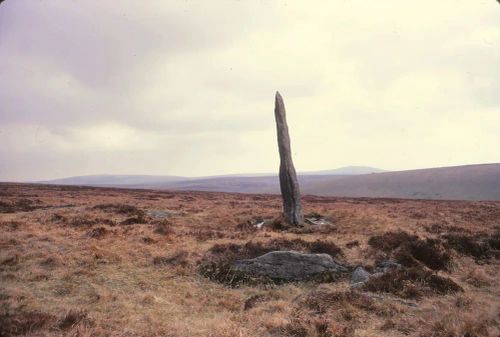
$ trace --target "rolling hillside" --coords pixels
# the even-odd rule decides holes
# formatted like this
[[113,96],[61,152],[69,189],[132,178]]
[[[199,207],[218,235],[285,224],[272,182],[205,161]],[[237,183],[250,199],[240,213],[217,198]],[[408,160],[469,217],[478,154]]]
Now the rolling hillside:
[[[160,175],[120,175],[106,174],[78,176],[42,181],[38,181],[38,183],[65,185],[76,185],[97,186],[114,187],[118,186],[127,187],[135,185],[138,186],[159,186],[175,182],[182,182],[181,186],[192,180],[199,182],[193,184],[195,185],[200,183],[205,184],[209,181],[218,182],[222,183],[222,179],[226,179],[233,180],[243,178],[265,178],[262,183],[257,185],[264,186],[270,177],[276,176],[274,173],[249,173],[245,174],[234,174],[200,177],[191,177]],[[384,170],[366,166],[348,166],[329,170],[304,172],[300,174],[307,176],[312,175],[356,175],[372,173],[387,172]],[[273,182],[275,179],[271,179]]]
[[[366,167],[350,167],[327,171],[307,172],[299,174],[299,180],[303,194],[327,196],[356,197],[374,197],[428,199],[475,200],[500,200],[500,164],[484,164],[388,172]],[[137,175],[121,176],[105,175],[68,178],[43,182],[53,184],[99,186],[137,188],[173,190],[213,191],[245,193],[263,193],[270,194],[279,193],[279,181],[277,175],[256,175],[246,174],[196,178],[191,178],[171,176],[141,176]],[[380,173],[359,174],[364,172],[378,172]]]
[[[431,199],[472,200],[500,200],[500,164],[484,164],[480,165],[473,165],[377,173],[358,175],[299,175],[302,193],[307,194],[327,196],[358,197],[376,197],[399,198]],[[279,193],[279,185],[277,176],[267,177],[225,177],[173,182],[159,186],[142,186],[145,187],[180,190],[195,190],[252,193]]]
[[482,165],[473,165],[402,171],[344,177],[340,179],[330,179],[326,177],[321,180],[308,183],[303,185],[303,193],[330,196],[363,197],[384,197],[430,199],[453,199],[476,200],[500,200],[500,164],[484,164]]
[[184,181],[190,179],[186,177],[157,175],[119,175],[103,174],[101,175],[91,175],[70,177],[45,181],[40,181],[40,183],[63,185],[73,185],[96,186],[107,186],[111,187],[116,186],[123,186],[145,184],[159,184],[177,181]]

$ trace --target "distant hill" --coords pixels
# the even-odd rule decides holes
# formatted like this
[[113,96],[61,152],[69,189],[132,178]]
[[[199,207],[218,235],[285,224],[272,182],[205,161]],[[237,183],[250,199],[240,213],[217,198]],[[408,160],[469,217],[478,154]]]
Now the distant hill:
[[[274,176],[252,177],[239,177],[235,176],[223,177],[216,177],[200,179],[194,179],[186,181],[180,181],[156,185],[144,184],[130,187],[151,188],[192,191],[213,191],[224,192],[247,193],[280,193],[278,176]],[[316,182],[320,182],[326,179],[331,181],[345,177],[340,175],[329,175],[325,176],[319,175],[299,175],[298,179],[301,186],[307,186]]]
[[[213,179],[219,181],[223,178],[244,178],[267,177],[277,176],[273,173],[262,173],[256,174],[249,173],[245,174],[233,174],[193,178],[189,177],[161,175],[117,175],[107,174],[95,175],[77,176],[51,180],[40,181],[40,183],[67,185],[111,186],[129,186],[134,185],[153,186],[167,184],[174,182],[188,182],[192,180],[199,181],[207,181]],[[305,172],[301,175],[350,175],[363,174],[375,172],[385,172],[384,170],[363,166],[349,166],[330,170]]]
[[348,167],[343,167],[335,169],[309,172],[303,172],[302,175],[359,175],[364,174],[377,173],[388,172],[388,171],[376,168],[365,166],[346,166]]
[[[374,197],[430,199],[469,200],[500,200],[500,164],[471,165],[388,172],[378,169],[367,167],[349,167],[332,170],[300,173],[299,178],[302,194],[329,196],[356,197]],[[280,193],[279,182],[277,175],[258,175],[254,176],[248,175],[232,175],[198,178],[190,178],[171,176],[117,176],[111,175],[76,177],[49,181],[43,183],[73,185],[107,186],[137,188],[211,191],[249,193]]]
[[45,181],[41,181],[42,183],[64,185],[78,185],[101,186],[116,186],[125,185],[148,184],[160,184],[183,180],[187,180],[190,178],[174,176],[150,175],[114,175],[104,174],[102,175],[91,175],[70,177]]
[[384,197],[430,199],[496,200],[500,200],[500,164],[484,164],[480,165],[470,165],[391,172],[345,177],[338,179],[329,179],[329,177],[303,185],[303,193],[328,196],[365,197]]

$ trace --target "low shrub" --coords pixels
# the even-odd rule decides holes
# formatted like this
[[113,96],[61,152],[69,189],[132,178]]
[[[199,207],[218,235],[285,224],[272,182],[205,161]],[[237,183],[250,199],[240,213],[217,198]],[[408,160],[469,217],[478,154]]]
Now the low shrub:
[[154,224],[154,227],[153,232],[157,234],[164,235],[164,236],[171,235],[175,233],[169,220],[165,219],[159,221]]
[[163,265],[182,266],[186,266],[188,265],[188,261],[187,259],[189,255],[189,253],[185,251],[178,251],[168,256],[158,256],[153,258],[153,264],[156,265]]
[[147,219],[145,217],[141,216],[136,216],[134,217],[130,217],[120,222],[120,225],[124,225],[126,226],[130,225],[147,223]]
[[57,323],[58,328],[65,330],[73,327],[80,323],[82,321],[86,319],[87,319],[87,312],[82,310],[76,310],[72,309],[67,312]]
[[145,212],[137,207],[132,205],[107,203],[108,204],[102,204],[96,205],[91,209],[99,210],[110,213],[114,213],[131,216],[144,216]]
[[18,229],[22,224],[21,222],[15,221],[7,221],[5,222],[0,222],[0,227],[3,227],[7,229],[7,230],[14,231]]
[[395,253],[396,260],[400,263],[406,266],[417,266],[421,263],[433,270],[447,270],[451,264],[452,259],[450,255],[443,246],[440,241],[432,239],[420,240],[403,244]]
[[235,227],[236,230],[240,232],[246,233],[250,233],[258,231],[259,229],[258,225],[261,224],[261,226],[264,224],[265,220],[261,217],[255,217],[248,220],[240,222]]
[[148,245],[156,243],[157,241],[152,238],[148,236],[145,236],[141,238],[141,240],[143,243]]
[[390,252],[394,250],[404,244],[410,242],[419,240],[416,235],[412,235],[408,233],[400,231],[401,232],[387,232],[383,234],[370,237],[368,241],[368,244],[373,247],[381,250],[385,252]]
[[273,220],[269,225],[268,227],[272,230],[279,231],[283,231],[287,230],[291,228],[290,224],[288,224],[284,217],[281,215]]
[[55,317],[49,314],[38,311],[29,311],[18,308],[14,308],[9,305],[4,303],[0,308],[0,336],[5,337],[16,336],[21,335],[38,330],[50,324],[55,321]]
[[63,222],[68,224],[73,227],[89,227],[100,224],[104,224],[112,226],[114,223],[112,220],[103,218],[91,218],[87,216],[80,216],[70,219],[71,220],[64,219]]
[[35,210],[38,206],[35,206],[33,201],[29,199],[19,199],[8,203],[10,202],[0,201],[0,213],[10,213],[23,212]]
[[227,244],[215,244],[208,252],[211,259],[215,259],[219,261],[230,262],[243,259],[251,259],[272,251],[292,250],[304,253],[325,253],[334,257],[342,255],[342,251],[334,242],[319,240],[309,242],[301,239],[288,239],[280,238],[264,242],[258,242],[250,241],[242,245],[235,244],[231,243]]
[[365,284],[363,289],[369,291],[391,293],[400,297],[417,299],[427,295],[437,294],[441,295],[458,292],[464,290],[459,285],[452,280],[448,278],[440,276],[430,271],[417,267],[407,268],[393,270],[379,276],[370,278]]
[[87,232],[87,234],[86,235],[91,238],[100,239],[104,237],[108,232],[108,230],[104,227],[96,227]]
[[498,251],[500,239],[500,234],[495,234],[490,236],[486,235],[475,235],[475,236],[459,234],[448,234],[443,236],[444,239],[448,247],[452,248],[461,254],[475,258],[477,260],[486,260],[499,254],[494,250]]
[[355,247],[358,247],[360,245],[359,241],[355,240],[353,241],[349,241],[351,242],[346,243],[346,247],[349,249],[351,249]]
[[368,242],[370,246],[379,249],[388,254],[390,258],[394,258],[398,262],[407,267],[414,267],[422,264],[433,270],[446,270],[450,267],[452,260],[451,256],[445,248],[440,240],[434,239],[421,239],[414,235],[411,235],[405,232],[387,232],[383,234],[371,237]]
[[246,299],[244,305],[243,310],[246,311],[251,309],[257,305],[257,304],[265,301],[266,300],[266,296],[258,294],[257,295],[253,295]]

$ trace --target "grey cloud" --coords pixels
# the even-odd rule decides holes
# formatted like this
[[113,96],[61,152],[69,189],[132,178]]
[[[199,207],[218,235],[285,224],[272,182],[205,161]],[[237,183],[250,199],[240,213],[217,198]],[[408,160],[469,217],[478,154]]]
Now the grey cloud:
[[[275,133],[272,107],[274,91],[279,90],[284,95],[293,140],[297,166],[314,170],[354,164],[378,166],[389,169],[440,165],[453,154],[457,162],[498,161],[498,119],[500,64],[500,15],[494,3],[446,0],[405,3],[386,0],[376,2],[350,1],[216,1],[117,1],[10,0],[0,5],[0,179],[49,178],[68,175],[102,173],[209,174],[274,170],[276,164]],[[410,152],[412,157],[403,161],[397,156]],[[469,139],[482,146],[472,150]]]
[[[243,36],[252,24],[251,14],[244,8],[237,8],[235,15],[219,16],[219,7],[187,2],[163,7],[161,1],[150,7],[139,5],[134,1],[124,2],[119,7],[113,2],[77,2],[43,1],[36,2],[19,0],[10,2],[0,12],[0,55],[4,55],[0,70],[3,79],[0,83],[0,121],[7,124],[11,121],[44,125],[55,129],[66,126],[83,126],[105,121],[117,121],[141,128],[167,128],[171,125],[189,125],[193,130],[199,127],[186,116],[161,123],[161,116],[180,109],[192,100],[196,100],[196,94],[185,92],[181,97],[169,95],[169,86],[164,87],[165,94],[160,103],[148,112],[130,99],[137,91],[148,86],[149,77],[154,77],[155,70],[148,66],[151,61],[159,58],[166,64],[176,55],[187,53],[200,53],[206,50],[224,48]],[[173,76],[165,83],[175,86],[178,79]],[[58,87],[51,88],[49,82],[59,80]],[[211,123],[215,126],[228,123]]]
[[[133,4],[137,2],[122,2],[120,6],[113,2],[92,2],[34,1],[18,0],[7,3],[0,13],[0,27],[2,46],[10,46],[17,53],[28,54],[32,57],[62,68],[80,81],[92,86],[103,85],[124,80],[122,71],[139,66],[153,54],[160,54],[166,58],[175,53],[217,48],[229,43],[243,32],[241,26],[229,20],[227,29],[214,29],[215,18],[208,13],[203,18],[197,6],[186,3],[158,12],[148,6]],[[244,24],[246,18],[242,16],[240,24]]]

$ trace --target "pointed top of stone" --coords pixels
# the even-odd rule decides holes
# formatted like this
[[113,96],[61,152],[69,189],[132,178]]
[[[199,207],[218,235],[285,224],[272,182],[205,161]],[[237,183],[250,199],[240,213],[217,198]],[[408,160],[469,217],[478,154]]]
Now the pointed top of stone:
[[280,91],[276,91],[275,98],[275,113],[278,113],[278,111],[282,111],[283,116],[285,113],[284,109],[285,111],[284,103],[283,99],[279,92]]
[[275,98],[275,104],[279,103],[278,102],[282,104],[283,104],[283,100],[281,95],[280,95],[279,91],[276,91]]

